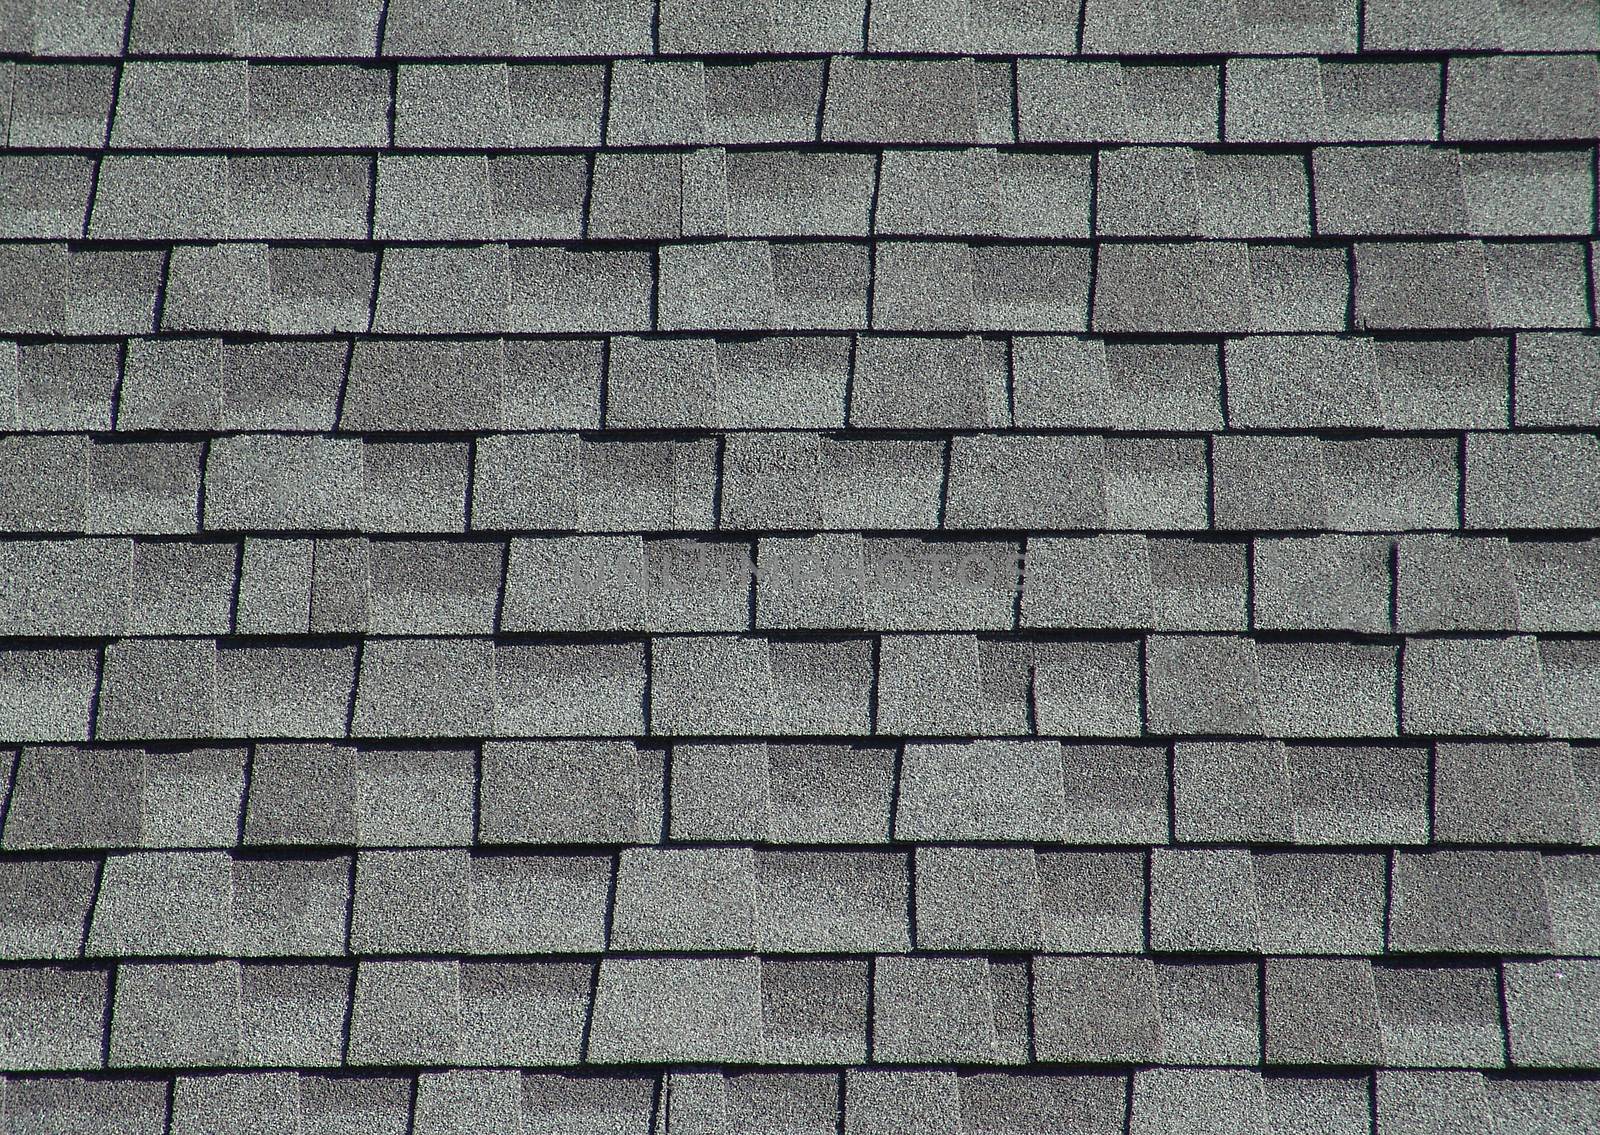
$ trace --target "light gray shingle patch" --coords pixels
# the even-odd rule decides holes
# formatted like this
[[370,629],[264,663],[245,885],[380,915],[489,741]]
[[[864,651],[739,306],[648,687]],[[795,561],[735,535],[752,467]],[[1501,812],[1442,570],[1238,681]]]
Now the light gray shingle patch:
[[229,204],[229,159],[220,156],[135,155],[109,155],[101,161],[98,189],[88,225],[89,236],[105,239],[225,239],[233,234],[234,224]]
[[1345,251],[1337,247],[1257,244],[1248,249],[1251,278],[1251,328],[1258,332],[1344,331],[1347,323],[1347,310],[1351,284]]
[[637,331],[648,328],[651,287],[649,254],[632,249],[576,249],[520,246],[511,250],[509,271],[511,287],[507,329],[525,332]]
[[1038,732],[1068,736],[1137,736],[1141,731],[1138,688],[1140,663],[1137,644],[1127,641],[1101,642],[1043,642],[1036,645],[1033,657],[1033,715]]
[[889,956],[877,961],[874,974],[874,1057],[887,1063],[995,1063],[999,1044],[996,1028],[996,988],[988,959],[979,958],[910,957]]
[[629,336],[612,339],[606,373],[606,425],[615,428],[643,428],[708,429],[721,425],[724,400],[732,402],[737,396],[720,372],[720,360],[716,342],[709,338],[652,339]]
[[1378,0],[1364,16],[1364,32],[1369,50],[1393,51],[1472,50],[1500,49],[1505,46],[1502,8],[1510,6],[1479,0],[1457,5],[1442,4],[1434,0],[1419,4],[1388,0]]
[[1538,735],[1546,732],[1550,719],[1544,677],[1536,642],[1531,636],[1510,636],[1502,638],[1409,639],[1404,650],[1402,682],[1404,723],[1407,733]]
[[344,953],[346,914],[349,897],[350,858],[346,857],[315,859],[234,859],[233,870],[231,926],[232,948],[240,957],[326,956]]
[[1258,656],[1263,708],[1263,728],[1268,735],[1287,737],[1357,737],[1390,736],[1397,734],[1395,699],[1397,675],[1397,647],[1376,644],[1277,641],[1260,643]]
[[377,169],[377,201],[373,221],[374,237],[386,240],[484,240],[494,232],[487,158],[483,156],[408,155],[379,158]]
[[1388,938],[1390,949],[1409,952],[1448,951],[1476,953],[1543,952],[1553,949],[1551,918],[1539,853],[1528,851],[1439,851],[1399,853],[1395,859]]
[[1213,66],[1145,66],[1103,62],[1025,59],[1018,62],[1020,142],[1144,142],[1177,143],[1215,141],[1218,137],[1218,96],[1220,68]]
[[13,860],[0,865],[0,956],[8,960],[23,959],[72,958],[77,957],[90,913],[97,865],[88,860]]
[[466,944],[470,901],[470,858],[465,850],[418,851],[363,851],[357,855],[350,949],[359,954],[459,952]]
[[837,1077],[809,1072],[767,1073],[758,1072],[727,1077],[726,1082],[726,1114],[732,1130],[780,1129],[784,1124],[801,1135],[820,1135],[835,1128],[840,1111],[842,1085]]
[[296,1065],[303,1067],[333,1067],[341,1062],[344,1023],[350,998],[350,970],[338,965],[246,964],[241,971],[241,1044],[239,1064],[249,1067]]
[[58,541],[13,541],[0,545],[0,628],[8,635],[100,635],[121,633],[126,625],[132,579],[130,541],[115,539],[85,539]]
[[138,338],[129,342],[117,408],[117,430],[155,429],[159,430],[216,429],[221,425],[223,351],[220,339],[178,339]]
[[1513,575],[1511,551],[1503,537],[1462,538],[1440,535],[1407,535],[1397,541],[1396,628],[1408,633],[1447,630],[1516,630],[1520,624],[1517,581]]
[[104,335],[142,335],[154,331],[155,303],[161,280],[165,257],[156,250],[86,248],[68,252],[65,292],[65,331],[69,334]]
[[1153,852],[1150,889],[1150,941],[1152,949],[1187,951],[1255,951],[1261,947],[1262,919],[1258,903],[1256,877],[1250,853],[1243,850],[1157,850]]
[[313,543],[309,540],[270,539],[251,537],[245,539],[241,559],[235,629],[240,633],[306,633],[309,629],[309,612],[313,562]]
[[615,949],[666,951],[699,950],[751,950],[757,945],[755,852],[747,848],[681,849],[627,848],[622,852],[617,879],[616,904],[612,918],[611,943]]
[[640,756],[632,743],[597,741],[548,741],[540,742],[490,742],[484,745],[481,796],[481,840],[486,843],[625,843],[645,840],[641,791]]
[[1255,1064],[1262,1060],[1257,966],[1252,962],[1156,963],[1155,972],[1162,1028],[1162,1063]]
[[755,582],[757,627],[848,629],[868,626],[866,601],[868,558],[866,541],[856,533],[822,534],[810,537],[762,538],[758,543]]
[[1134,953],[1143,949],[1146,893],[1143,852],[1040,852],[1036,858],[1040,899],[1041,945],[1049,951],[1110,953]]
[[1019,849],[919,847],[915,854],[917,885],[917,946],[928,949],[966,949],[989,950],[1038,949],[1042,944],[1040,874],[1033,849]]
[[704,64],[698,62],[647,60],[623,60],[612,67],[605,141],[611,146],[666,146],[703,143],[707,128],[707,95]]
[[735,151],[726,155],[725,186],[716,187],[727,196],[727,235],[734,237],[860,237],[868,235],[876,174],[872,158],[866,154],[764,151]]
[[1517,527],[1532,528],[1584,527],[1595,523],[1600,514],[1600,442],[1593,435],[1541,433],[1498,435],[1472,432],[1467,435],[1466,466],[1466,521],[1473,528]]
[[16,352],[16,424],[22,431],[65,430],[105,430],[111,426],[112,403],[118,386],[120,369],[116,344],[86,343],[44,343],[20,345]]
[[659,322],[664,330],[716,329],[753,330],[771,326],[775,315],[775,281],[772,245],[760,240],[667,246],[660,253],[659,284],[660,303]]
[[158,1080],[114,1079],[97,1080],[53,1077],[11,1080],[8,1093],[0,1090],[0,1101],[6,1104],[6,1119],[16,1125],[38,1123],[41,1131],[103,1130],[110,1135],[158,1135],[167,1129],[166,1086]]
[[1376,1064],[1384,1061],[1372,964],[1365,959],[1287,959],[1269,959],[1265,968],[1266,1024],[1266,1059],[1274,1064]]
[[360,846],[466,845],[472,842],[475,783],[475,754],[469,750],[414,750],[374,749],[356,753],[356,831]]
[[943,445],[937,441],[889,439],[832,439],[813,434],[732,434],[728,438],[724,463],[722,526],[728,528],[889,528],[912,529],[936,527],[943,474],[942,463]]
[[845,1135],[956,1135],[962,1131],[959,1082],[954,1071],[898,1071],[867,1069],[851,1069],[845,1075]]
[[530,340],[520,339],[505,343],[506,367],[502,389],[501,414],[508,429],[550,429],[598,426],[603,344],[595,339]]
[[1063,336],[1015,338],[1013,344],[1017,424],[1027,427],[1052,427],[1138,429],[1209,429],[1221,426],[1218,350],[1207,344],[1103,342]]
[[529,146],[581,146],[599,144],[603,100],[604,68],[596,65],[512,65],[496,64],[400,65],[394,118],[397,144],[415,146],[466,146],[489,149]]
[[301,1092],[298,1074],[291,1072],[239,1073],[204,1076],[181,1076],[176,1079],[172,1099],[172,1130],[181,1132],[221,1130],[242,1135],[264,1135],[271,1130],[293,1130],[300,1121]]
[[1590,326],[1592,318],[1587,301],[1584,244],[1574,241],[1527,243],[1487,243],[1486,248],[1489,305],[1498,325],[1513,328],[1577,328]]
[[461,965],[453,961],[361,961],[356,970],[353,1005],[350,1019],[347,1062],[351,1064],[450,1064],[457,1061],[463,1035]]
[[1340,843],[1404,844],[1425,842],[1429,833],[1427,755],[1422,749],[1355,745],[1328,746],[1292,745],[1288,750],[1297,840],[1309,844]]
[[646,573],[643,541],[637,536],[579,536],[515,539],[511,542],[501,626],[509,631],[625,630],[642,628],[645,624]]
[[1546,677],[1547,699],[1552,709],[1550,732],[1556,736],[1588,739],[1600,737],[1600,652],[1595,649],[1593,641],[1585,639],[1546,640],[1540,644],[1541,663]]
[[720,414],[722,422],[730,428],[813,428],[845,424],[845,398],[850,351],[847,339],[831,336],[763,336],[755,339],[719,341],[716,346],[717,370],[724,387]]
[[910,871],[906,856],[899,853],[808,851],[758,851],[755,860],[758,945],[764,951],[782,953],[903,951],[911,947],[908,928]]
[[1077,238],[1088,236],[1089,164],[1078,155],[1002,154],[992,149],[891,151],[884,153],[875,222],[879,234],[914,236],[991,236]]
[[1207,1135],[1212,1132],[1235,1132],[1239,1135],[1259,1135],[1266,1130],[1264,1079],[1259,1071],[1191,1068],[1155,1068],[1137,1070],[1133,1076],[1130,1135]]
[[243,61],[211,62],[131,62],[123,66],[120,76],[116,112],[111,131],[111,144],[120,148],[222,148],[245,136],[248,116],[246,66]]
[[[11,333],[61,333],[65,323],[67,249],[60,244],[33,244],[29,245],[6,245],[0,259],[0,272],[7,286],[4,307],[0,307],[0,326]],[[8,377],[8,385],[14,384],[17,345],[9,342],[6,346]],[[32,171],[20,171],[24,177]]]
[[1589,229],[1593,200],[1592,175],[1587,155],[1576,151],[1555,151],[1542,153],[1492,152],[1469,152],[1461,155],[1461,169],[1472,232],[1484,235],[1580,235]]
[[[247,89],[248,145],[263,147],[327,147],[332,148],[383,147],[388,143],[389,76],[379,69],[345,64],[297,65],[273,65],[251,64],[248,69]],[[224,145],[240,145],[235,139],[226,139]]]
[[1312,954],[1377,954],[1383,950],[1385,867],[1381,854],[1315,853],[1256,853],[1253,858],[1257,895],[1261,911],[1263,949],[1269,952]]
[[362,448],[363,493],[361,507],[361,527],[368,532],[460,532],[464,527],[470,446],[464,443],[436,442],[392,442],[368,441]]
[[763,1048],[763,965],[757,957],[732,958],[671,958],[607,959],[602,962],[591,1027],[589,1059],[600,1064],[666,1060],[677,1062],[745,1062],[760,1059]]
[[1347,536],[1325,536],[1305,538],[1258,539],[1252,543],[1255,590],[1254,624],[1260,628],[1281,630],[1348,630],[1382,634],[1389,629],[1389,542],[1375,537]]
[[241,1057],[241,970],[236,960],[205,963],[157,964],[125,964],[119,967],[111,1021],[109,1065],[113,1067],[166,1066],[228,1067]]
[[489,430],[502,425],[502,396],[507,380],[507,356],[500,340],[387,340],[357,343],[351,358],[348,384],[340,414],[340,426],[353,430]]
[[675,839],[751,839],[765,842],[773,837],[774,819],[768,746],[763,743],[743,744],[691,744],[676,746],[673,752],[670,811],[670,831]]
[[319,1135],[352,1135],[356,1132],[370,1132],[374,1135],[405,1135],[409,1131],[413,1080],[397,1078],[311,1076],[300,1078],[302,1131]]
[[161,640],[122,640],[106,647],[104,672],[97,706],[96,737],[118,740],[175,737],[210,737],[217,723],[217,653],[214,641],[169,639]]
[[356,527],[361,493],[361,443],[359,439],[257,435],[241,435],[215,439],[208,450],[204,525],[208,528],[261,528],[270,529],[317,528],[348,529]]
[[869,251],[864,244],[849,242],[792,242],[775,244],[772,248],[775,300],[774,330],[849,330],[868,326]]
[[861,735],[871,730],[871,701],[874,682],[873,646],[868,639],[772,641],[769,648],[773,686],[772,733],[782,736],[832,735]]
[[301,646],[287,645],[241,646],[225,643],[217,653],[218,735],[250,737],[344,737],[351,693],[356,676],[356,646]]
[[89,740],[94,687],[99,666],[97,652],[90,650],[10,649],[0,651],[0,733],[19,741],[82,741]]
[[609,1077],[579,1076],[550,1073],[523,1073],[522,1080],[524,1123],[569,1135],[648,1135],[651,1129],[657,1079],[645,1075]]
[[1600,582],[1595,578],[1600,566],[1600,544],[1589,540],[1573,542],[1517,542],[1511,546],[1511,560],[1519,601],[1519,624],[1532,631],[1593,630],[1600,626]]
[[1122,1076],[1081,1074],[1043,1075],[997,1073],[979,1073],[962,1077],[959,1082],[962,1121],[968,1130],[993,1130],[1015,1135],[1043,1135],[1058,1116],[1071,1115],[1087,1134],[1108,1135],[1120,1129],[1124,1118],[1126,1080]]
[[498,646],[495,661],[495,731],[501,736],[634,736],[645,731],[645,661],[643,644],[636,642],[599,643],[547,642]]
[[761,962],[761,991],[763,1022],[766,1033],[766,1060],[777,1064],[862,1063],[867,1059],[869,981],[867,959],[841,960],[822,959],[786,960],[768,958]]
[[1376,1113],[1381,1130],[1401,1132],[1438,1132],[1448,1135],[1483,1129],[1489,1118],[1485,1079],[1479,1073],[1451,1071],[1379,1071],[1376,1080]]
[[1374,972],[1385,1062],[1398,1067],[1460,1066],[1473,1067],[1501,1067],[1505,1059],[1496,974],[1492,969],[1453,968],[1378,967]]
[[1534,1130],[1546,1130],[1552,1135],[1577,1135],[1600,1120],[1600,1095],[1590,1082],[1547,1079],[1528,1080],[1485,1080],[1491,1114],[1502,1130],[1515,1130],[1519,1126]]
[[1174,770],[1175,836],[1184,842],[1292,842],[1294,838],[1293,814],[1289,806],[1290,789],[1284,748],[1281,742],[1180,742],[1174,746]]
[[1490,305],[1488,295],[1488,260],[1484,245],[1478,241],[1449,241],[1426,244],[1404,242],[1382,243],[1359,243],[1355,246],[1356,326],[1360,328],[1395,329],[1453,328],[1468,329],[1490,326],[1498,308]]
[[694,638],[652,639],[651,723],[653,732],[671,734],[757,734],[771,726],[775,682],[769,645],[765,639],[744,639],[728,636]]
[[1374,427],[1384,422],[1374,347],[1369,340],[1312,335],[1231,339],[1225,344],[1229,400],[1229,425],[1246,428],[1309,428]]
[[493,644],[482,640],[417,639],[369,640],[363,646],[351,733],[361,736],[382,737],[478,736],[490,732],[495,716],[496,659]]
[[355,751],[347,747],[327,744],[273,744],[255,746],[244,830],[244,843],[285,844],[353,844],[357,837],[355,818]]
[[901,839],[1042,841],[1057,838],[1063,827],[1063,792],[1058,743],[1046,741],[974,741],[962,743],[914,744],[906,746],[894,834]]
[[231,430],[275,430],[314,431],[334,429],[339,396],[345,375],[346,345],[332,342],[261,341],[223,344],[222,391],[222,427]]
[[1152,636],[1147,643],[1146,710],[1151,731],[1158,733],[1228,733],[1261,734],[1265,710],[1261,670],[1255,640],[1237,636],[1162,636]]
[[108,858],[85,949],[89,955],[188,954],[224,954],[229,952],[232,893],[232,866],[225,852],[142,852]]
[[[422,541],[381,541],[370,544],[371,631],[381,634],[492,634],[503,552],[500,544],[482,543],[448,544]],[[330,542],[318,541],[319,580],[323,545]],[[313,621],[318,605],[314,595]]]
[[543,856],[517,854],[474,857],[471,868],[470,951],[497,954],[537,951],[599,951],[605,943],[607,899],[612,870],[610,857],[561,855]]
[[1145,628],[1152,623],[1151,563],[1147,538],[1136,535],[1102,535],[1082,537],[1030,539],[1027,547],[1021,615],[1024,626],[1084,628]]
[[246,750],[241,747],[146,751],[141,807],[140,844],[146,847],[231,847],[237,842],[240,813],[243,801]]
[[82,531],[86,522],[90,445],[87,438],[56,434],[51,437],[12,437],[0,437],[0,494],[0,528],[6,531]]
[[231,156],[228,167],[228,191],[234,217],[233,234],[239,239],[272,240],[362,240],[368,236],[368,205],[371,193],[371,163],[365,155]]
[[104,1008],[108,995],[108,975],[97,971],[65,970],[48,967],[25,967],[0,970],[0,1058],[9,1070],[28,1071],[89,1069],[99,1067]]
[[783,744],[769,746],[774,839],[778,842],[827,843],[873,843],[886,841],[889,835],[894,751],[887,748],[847,745]]
[[1436,136],[1441,67],[1433,62],[1320,61],[1312,58],[1266,59],[1235,58],[1227,61],[1226,132],[1230,141],[1281,142],[1432,141]]
[[202,447],[198,442],[134,442],[118,440],[91,443],[88,454],[87,532],[98,534],[179,534],[196,532],[201,469]]
[[1600,68],[1592,54],[1533,56],[1512,55],[1453,60],[1448,66],[1443,127],[1446,140],[1520,140],[1533,141],[1593,138],[1600,123]]
[[447,333],[494,333],[508,326],[509,252],[502,244],[445,247],[388,247],[380,259],[378,294],[373,320],[373,331],[388,333],[416,333],[432,330]]
[[239,32],[253,54],[303,56],[349,55],[369,58],[377,49],[381,9],[376,0],[341,0],[335,5],[314,6],[307,0],[294,1],[269,10],[249,10],[239,14]]
[[1570,750],[1563,742],[1519,744],[1492,743],[1438,744],[1435,759],[1434,809],[1436,837],[1444,842],[1475,843],[1577,843],[1580,835],[1577,790]]
[[707,113],[706,142],[717,145],[765,142],[813,142],[818,136],[817,115],[821,104],[823,68],[821,60],[785,60],[757,60],[707,64],[705,71]]
[[824,142],[968,144],[983,141],[979,110],[979,70],[971,59],[943,60],[844,59],[829,69],[822,134]]
[[1251,328],[1251,259],[1246,245],[1234,243],[1169,245],[1117,244],[1102,246],[1098,256],[1098,273],[1093,300],[1093,326],[1096,331],[1173,332],[1247,330]]
[[[1546,885],[1550,899],[1556,948],[1560,952],[1594,956],[1600,936],[1600,858],[1592,854],[1549,855],[1544,858]],[[1589,832],[1579,832],[1591,846],[1595,840],[1591,824]]]
[[1032,651],[1027,643],[981,640],[969,635],[886,636],[881,640],[878,689],[879,707],[878,732],[888,734],[933,736],[1014,735],[1031,732],[1030,712]]
[[1307,212],[1308,188],[1304,164],[1296,158],[1272,155],[1213,155],[1187,148],[1137,147],[1106,150],[1099,163],[1096,229],[1102,234],[1120,236],[1290,237],[1310,234]]
[[984,527],[1078,529],[1093,528],[1105,522],[1106,497],[1104,465],[1099,440],[1061,435],[958,436],[951,445],[946,523],[953,528]]
[[474,1130],[518,1130],[522,1119],[522,1087],[520,1074],[513,1071],[448,1071],[419,1076],[415,1106],[414,1129],[418,1135],[456,1135]]
[[[865,626],[896,630],[1010,629],[1013,624],[1013,607],[1018,589],[1019,551],[1016,544],[993,542],[936,542],[913,539],[885,538],[864,540],[862,556]],[[851,587],[849,576],[823,580],[823,589]]]
[[[99,148],[104,142],[115,95],[116,73],[112,66],[93,64],[18,64],[10,76],[8,145],[15,147],[67,148],[72,147]],[[7,127],[4,118],[0,116],[0,129]]]
[[1515,407],[1516,424],[1536,426],[1579,426],[1600,424],[1600,338],[1564,332],[1518,334],[1516,342]]
[[[21,237],[71,239],[85,235],[85,218],[91,205],[89,194],[96,166],[90,159],[65,155],[13,155],[0,162],[0,200],[5,203],[8,216],[0,224],[0,233],[9,238]],[[52,288],[33,302],[47,301],[49,307],[35,312],[41,323],[31,327],[21,323],[15,330],[48,330],[64,318],[60,271],[63,250],[58,246],[39,253],[11,252],[7,258],[14,263],[38,263],[42,259],[53,260],[58,271]],[[7,307],[20,307],[18,299],[11,299]],[[39,284],[33,283],[27,291],[35,292]]]

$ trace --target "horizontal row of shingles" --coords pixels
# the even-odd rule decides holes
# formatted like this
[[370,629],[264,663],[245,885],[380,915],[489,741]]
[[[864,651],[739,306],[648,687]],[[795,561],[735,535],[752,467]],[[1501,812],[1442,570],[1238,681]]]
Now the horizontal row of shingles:
[[995,641],[949,634],[788,640],[722,635],[673,636],[645,642],[536,641],[498,645],[484,638],[384,638],[358,644],[264,644],[195,639],[122,639],[106,647],[19,647],[0,651],[0,733],[24,741],[185,739],[223,737],[383,738],[513,736],[1010,736],[1121,737],[1226,734],[1301,738],[1415,735],[1600,737],[1600,640],[1526,637],[1412,639],[1405,644],[1265,640],[1227,634],[1087,641]]
[[[1014,107],[1011,63],[842,59],[748,64],[620,62],[612,66],[513,64],[403,65],[396,70],[345,65],[210,63],[17,64],[8,82],[0,63],[0,137],[19,148],[201,149],[442,147],[448,149],[832,142],[906,144],[1361,141],[1590,141],[1600,120],[1600,72],[1592,56],[1462,58],[1448,63],[1345,63],[1307,59],[1229,61],[1225,96],[1219,65],[1150,66],[1023,59],[1016,66]],[[1442,75],[1443,123],[1437,116]]]
[[[120,963],[114,971],[33,966],[0,969],[0,1059],[10,1071],[75,1071],[102,1068],[313,1068],[349,1066],[565,1067],[581,1064],[717,1063],[782,1065],[895,1064],[1107,1064],[1357,1066],[1592,1069],[1600,1066],[1595,1030],[1600,962],[1575,959],[1503,962],[1502,969],[1389,969],[1362,959],[1268,959],[1264,964],[1155,962],[1147,958],[1045,955],[1024,959],[895,955],[869,958],[635,957],[589,961],[363,961],[355,966],[251,961]],[[1508,1029],[1501,1029],[1498,984],[1502,980]]]
[[0,436],[0,531],[11,533],[186,534],[198,531],[414,531],[677,532],[868,529],[1080,531],[1107,527],[1174,531],[1303,530],[1370,531],[1594,528],[1600,513],[1600,438],[1592,433],[1513,433],[1355,438],[1254,434],[1170,438],[1053,434],[959,435],[952,440],[782,432],[665,440],[555,433],[491,436],[468,442],[365,441],[360,438],[256,433],[186,441],[100,440],[77,434]]
[[1286,1076],[1238,1070],[1152,1068],[1126,1075],[872,1070],[837,1072],[686,1072],[618,1077],[466,1070],[381,1077],[246,1073],[154,1079],[0,1078],[0,1104],[12,1131],[58,1133],[92,1128],[122,1135],[253,1129],[242,1124],[259,1119],[265,1130],[324,1135],[456,1135],[480,1122],[499,1135],[892,1135],[1057,1135],[1062,1117],[1070,1117],[1075,1135],[1171,1135],[1175,1131],[1273,1135],[1430,1135],[1453,1130],[1512,1135],[1589,1135],[1600,1122],[1600,1094],[1591,1083],[1568,1079],[1500,1078],[1469,1071],[1380,1071],[1374,1076]]
[[[1070,336],[940,337],[889,334],[493,339],[279,341],[196,336],[65,342],[0,342],[0,427],[17,432],[126,431],[436,432],[610,428],[623,430],[874,429],[904,430],[1047,429],[1210,432],[1224,429],[1486,430],[1516,426],[1600,426],[1600,336],[1578,332],[1525,332],[1510,336],[1372,338],[1305,335],[1155,342]],[[162,260],[160,252],[78,252],[67,254],[51,287],[57,304],[34,307],[32,330],[47,332],[149,331]],[[342,311],[363,327],[371,277],[357,274],[341,297],[326,278],[343,259],[358,264],[365,254],[279,248],[269,252],[270,330],[337,331]],[[101,288],[118,275],[138,275],[141,314],[118,326]],[[183,283],[168,284],[165,316],[182,306]]]
[[1508,541],[1501,537],[1379,536],[1259,537],[1249,543],[1122,535],[1031,538],[1024,547],[1016,542],[869,538],[848,533],[748,541],[578,536],[462,542],[400,540],[247,538],[239,543],[91,538],[0,544],[0,636],[98,637],[199,634],[427,634],[697,632],[812,630],[971,631],[1035,629],[1195,631],[1344,631],[1371,634],[1518,630],[1543,634],[1600,633],[1600,541]]
[[1516,954],[1600,955],[1600,855],[1474,850],[1397,853],[1388,884],[1382,853],[1154,849],[1154,853],[923,846],[912,856],[890,851],[628,848],[616,862],[609,856],[471,855],[465,850],[370,851],[324,859],[231,859],[226,851],[141,852],[109,857],[100,875],[94,860],[0,859],[0,893],[8,916],[0,951],[8,959],[99,957],[315,957],[346,954],[527,955],[612,952],[757,951],[766,954],[899,953],[915,948],[935,951],[1252,952],[1317,955]]
[[[1474,240],[1309,245],[1236,241],[1037,244],[899,240],[879,242],[731,240],[637,248],[489,244],[387,247],[379,257],[357,249],[272,249],[260,242],[185,246],[172,252],[164,329],[265,333],[278,321],[331,331],[366,330],[387,334],[455,334],[822,330],[1083,332],[1145,335],[1304,332],[1590,328],[1594,321],[1590,275],[1596,244],[1576,239],[1501,242]],[[0,245],[0,271],[21,283],[0,311],[0,332],[47,333],[62,327],[88,281],[74,281],[68,265],[81,260],[90,273],[108,274],[115,309],[131,322],[154,323],[145,288],[157,262],[134,253],[75,255],[63,244]]]
[[[30,746],[20,751],[2,845],[8,851],[64,851],[126,848],[417,847],[605,845],[744,840],[766,844],[877,845],[896,840],[1126,846],[1230,842],[1362,847],[1523,844],[1600,846],[1600,750],[1558,742],[1315,745],[1251,741],[1155,744],[1022,742],[889,745],[881,743],[681,743],[657,748],[616,741],[488,742],[480,747],[404,748],[303,744],[146,749]],[[598,885],[604,871],[587,859],[574,876]],[[88,901],[87,873],[60,889]],[[556,860],[529,860],[528,877],[560,867]],[[1583,871],[1561,872],[1580,891]]]
[[344,56],[596,56],[650,54],[744,55],[876,51],[925,53],[1188,54],[1465,50],[1580,51],[1600,49],[1600,35],[1583,0],[1474,0],[1470,3],[1328,0],[1297,4],[1274,0],[1240,11],[1226,1],[1135,3],[1124,0],[1075,0],[1035,11],[1004,0],[939,0],[931,5],[902,0],[831,0],[810,4],[773,0],[747,4],[636,0],[499,0],[464,10],[446,0],[347,0],[331,8],[297,0],[262,11],[219,4],[187,5],[178,0],[103,0],[62,10],[47,0],[19,0],[0,40],[0,52],[66,56],[169,55]]
[[[380,241],[611,240],[798,237],[935,236],[1053,239],[1104,237],[1304,238],[1314,236],[1588,236],[1596,225],[1593,149],[1461,152],[1457,149],[1398,145],[1313,147],[1310,154],[1207,152],[1185,147],[1117,147],[1092,155],[971,148],[884,151],[764,150],[609,151],[598,154],[394,155],[377,158],[372,236]],[[88,198],[96,166],[90,157],[14,154],[0,160],[0,177],[16,209],[3,235],[19,238],[217,238],[203,217],[173,217],[183,230],[134,212],[128,189],[151,169],[193,173],[217,165],[212,159],[147,156],[106,159],[92,210]],[[348,236],[361,226],[369,163],[359,157],[256,159],[242,170],[302,168],[342,174],[349,182],[344,219],[329,236]]]

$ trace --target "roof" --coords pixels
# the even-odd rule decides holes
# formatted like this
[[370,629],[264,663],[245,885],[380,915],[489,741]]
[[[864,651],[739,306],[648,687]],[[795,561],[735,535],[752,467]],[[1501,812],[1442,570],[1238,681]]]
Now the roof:
[[1600,1129],[1600,232],[1600,32],[1589,0],[270,0],[0,1],[0,1135],[1478,1135],[1591,1135]]

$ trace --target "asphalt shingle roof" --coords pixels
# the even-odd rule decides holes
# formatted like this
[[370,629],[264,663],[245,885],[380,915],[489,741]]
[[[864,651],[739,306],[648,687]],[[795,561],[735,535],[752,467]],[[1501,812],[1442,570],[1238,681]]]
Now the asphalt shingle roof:
[[420,1135],[1591,1135],[1600,1125],[1600,344],[1595,286],[1600,35],[1591,0],[931,0],[347,0],[229,4],[176,0],[0,1],[0,1133]]

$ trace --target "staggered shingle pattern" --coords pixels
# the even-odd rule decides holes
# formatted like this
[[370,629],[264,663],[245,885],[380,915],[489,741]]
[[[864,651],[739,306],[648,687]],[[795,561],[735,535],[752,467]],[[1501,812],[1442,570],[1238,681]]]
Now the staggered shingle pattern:
[[0,1135],[1591,1135],[1600,1128],[1600,335],[1596,335],[1600,11],[1588,0],[138,0],[0,0]]

